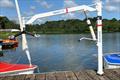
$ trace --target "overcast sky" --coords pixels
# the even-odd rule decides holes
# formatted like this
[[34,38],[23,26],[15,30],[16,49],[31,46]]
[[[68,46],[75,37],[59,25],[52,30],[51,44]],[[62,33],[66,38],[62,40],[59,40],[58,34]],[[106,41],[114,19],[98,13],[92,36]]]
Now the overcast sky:
[[[41,13],[50,11],[58,9],[66,8],[67,7],[71,7],[79,5],[84,5],[82,4],[90,5],[96,2],[98,0],[18,0],[19,2],[20,9],[22,14],[22,16],[31,16],[37,13]],[[112,19],[110,18],[115,18],[120,19],[120,0],[102,0],[103,2],[103,18]],[[0,0],[0,16],[6,16],[10,19],[14,20],[15,18],[17,21],[17,16],[14,0]],[[39,20],[39,22],[43,22],[49,20],[55,20],[68,19],[75,18],[84,19],[84,17],[83,13],[79,12],[75,12],[77,13],[71,13],[63,15],[56,16],[42,19]],[[89,13],[90,18],[91,17],[95,17],[96,16],[95,12],[93,13]]]

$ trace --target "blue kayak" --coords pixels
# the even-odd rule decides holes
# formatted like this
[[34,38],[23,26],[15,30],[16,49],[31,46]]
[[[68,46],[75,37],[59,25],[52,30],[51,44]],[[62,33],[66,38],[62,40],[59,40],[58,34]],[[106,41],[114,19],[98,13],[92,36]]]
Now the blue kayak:
[[120,65],[120,54],[109,54],[104,56],[105,61],[109,64],[116,65]]

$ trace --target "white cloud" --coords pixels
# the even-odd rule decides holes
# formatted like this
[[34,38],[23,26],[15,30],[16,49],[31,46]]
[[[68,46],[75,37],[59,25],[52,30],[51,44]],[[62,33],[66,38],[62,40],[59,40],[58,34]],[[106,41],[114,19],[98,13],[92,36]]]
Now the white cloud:
[[116,2],[120,3],[120,0],[113,0]]
[[48,2],[44,0],[36,0],[41,6],[48,9],[49,7],[50,9],[52,5],[50,4],[48,4]]
[[119,8],[120,10],[120,0],[106,0],[105,5],[105,9],[108,11],[116,11],[120,12]]
[[25,17],[26,16],[31,16],[35,13],[36,7],[34,6],[30,6],[30,8],[29,12],[25,12],[23,13]]
[[27,17],[28,15],[28,17],[33,15],[35,13],[32,11],[28,11],[30,12],[24,12],[23,15]]
[[78,5],[72,0],[64,0],[64,7],[73,7]]
[[36,24],[40,24],[38,25],[43,24],[48,20],[46,18],[41,18],[43,19],[38,19],[33,23]]
[[106,7],[105,5],[105,9],[108,11],[117,11],[117,8],[116,7],[111,5],[107,5]]
[[0,7],[9,8],[15,7],[14,6],[14,5],[12,1],[10,0],[0,0]]
[[[105,2],[103,2],[103,9],[104,9],[109,12],[111,12],[115,11],[120,12],[120,0],[105,0]],[[93,0],[94,3],[98,2],[100,0]]]
[[67,13],[61,16],[64,20],[69,19],[71,19],[76,18],[75,13]]
[[0,17],[4,17],[5,16],[0,14]]
[[30,8],[33,12],[36,8],[35,6],[31,6]]

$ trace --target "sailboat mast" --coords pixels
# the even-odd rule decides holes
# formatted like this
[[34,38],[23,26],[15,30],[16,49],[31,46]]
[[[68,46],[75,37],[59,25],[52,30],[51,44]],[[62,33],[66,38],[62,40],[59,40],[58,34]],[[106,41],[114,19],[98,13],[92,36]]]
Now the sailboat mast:
[[17,12],[20,25],[20,30],[23,31],[23,27],[22,20],[19,7],[18,2],[19,1],[15,0],[15,3]]
[[[26,39],[26,35],[24,34],[22,34],[22,44],[23,52],[24,50],[26,54],[30,65],[31,67],[32,65],[30,53],[28,49],[27,40]],[[21,32],[24,30],[25,26],[24,18],[23,20],[20,13],[19,5],[18,4],[18,0],[15,0],[16,8],[17,12],[20,25]]]

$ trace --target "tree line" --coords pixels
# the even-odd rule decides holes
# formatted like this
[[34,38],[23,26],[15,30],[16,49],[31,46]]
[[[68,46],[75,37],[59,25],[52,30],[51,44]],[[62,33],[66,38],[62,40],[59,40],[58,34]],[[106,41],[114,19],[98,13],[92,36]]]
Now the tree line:
[[[69,34],[70,33],[74,34],[75,32],[75,34],[78,33],[85,33],[89,32],[89,29],[87,24],[86,23],[86,19],[82,20],[76,19],[70,19],[68,20],[51,21],[48,21],[43,24],[26,25],[26,30],[30,32],[45,34],[51,34],[56,33],[54,34],[59,33],[57,34],[61,33],[65,33]],[[116,18],[114,18],[109,20],[107,19],[103,19],[103,32],[120,32],[120,20],[114,19]],[[14,29],[12,28],[16,29],[19,29],[19,25],[14,21],[9,20],[7,17],[0,17],[0,23],[4,23],[5,26],[4,27],[5,28],[8,29]],[[90,18],[92,25],[95,31],[97,30],[96,27],[96,19],[97,19],[95,16],[94,18]],[[3,28],[1,25],[0,28],[1,29]]]

